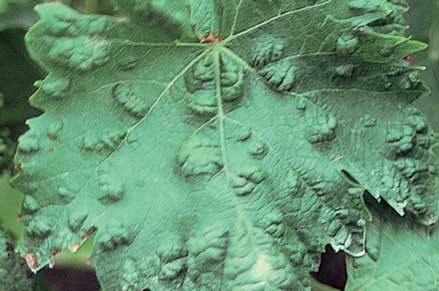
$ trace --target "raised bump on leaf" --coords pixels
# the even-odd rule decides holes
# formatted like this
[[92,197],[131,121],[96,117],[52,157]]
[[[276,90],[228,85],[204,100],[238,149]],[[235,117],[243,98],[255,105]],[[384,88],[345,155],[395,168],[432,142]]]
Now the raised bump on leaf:
[[316,116],[314,121],[310,122],[310,127],[308,131],[308,135],[307,138],[310,143],[315,143],[329,141],[333,140],[335,137],[335,130],[337,126],[337,119],[333,116]]
[[[218,110],[217,105],[215,70],[215,66],[213,56],[212,54],[208,54],[201,60],[194,65],[185,76],[185,84],[188,91],[188,105],[191,110],[200,115],[205,115],[212,116],[216,114]],[[232,102],[242,97],[245,83],[245,73],[241,65],[237,63],[227,55],[221,54],[220,58],[221,66],[220,85],[221,83],[221,99],[225,102]]]
[[142,118],[147,112],[150,107],[143,99],[137,95],[142,93],[137,91],[133,88],[134,84],[124,83],[119,83],[114,86],[112,92],[113,96],[118,104],[122,105],[129,113],[138,118]]
[[101,193],[99,193],[97,198],[101,203],[105,204],[109,204],[117,202],[123,198],[125,191],[123,183],[115,177],[107,174],[104,174],[99,177],[99,185]]
[[65,187],[60,187],[56,190],[58,190],[58,195],[63,202],[67,204],[68,203],[69,203],[75,198],[75,194],[72,190]]
[[359,38],[351,34],[344,34],[338,38],[337,43],[336,50],[337,48],[337,53],[341,55],[342,56],[346,56],[351,54],[357,49],[359,45]]
[[226,261],[224,273],[225,276],[227,289],[251,289],[260,286],[264,288],[271,288],[275,287],[281,290],[304,290],[300,282],[295,277],[294,271],[292,272],[290,263],[287,257],[282,253],[275,253],[275,247],[271,245],[265,236],[260,230],[252,228],[244,223],[238,223],[235,227],[234,232],[229,241],[228,260]]
[[19,144],[17,150],[22,153],[26,154],[30,154],[38,152],[40,149],[39,136],[37,133],[31,132],[27,132],[27,133],[19,138]]
[[73,232],[77,232],[80,230],[88,216],[89,215],[80,211],[76,211],[76,212],[71,213],[68,219],[68,225],[71,231]]
[[55,140],[58,138],[59,134],[63,127],[63,122],[53,122],[48,126],[47,130],[47,134],[50,139]]
[[132,230],[120,223],[115,223],[108,226],[103,233],[97,237],[97,244],[102,251],[114,251],[117,247],[125,246],[131,244],[134,238],[134,234]]
[[[107,19],[92,16],[82,17],[75,11],[56,4],[52,4],[47,6],[38,6],[38,11],[43,17],[48,31],[46,37],[40,40],[48,49],[47,56],[52,63],[71,68],[80,72],[88,71],[96,67],[106,64],[109,60],[110,44],[103,36],[107,29]],[[67,83],[63,83],[59,80],[52,85],[56,85],[56,92],[60,91],[66,91],[68,88]],[[54,91],[47,85],[41,84],[42,88],[46,88]],[[52,12],[56,10],[56,14]]]
[[101,136],[89,135],[85,135],[82,140],[81,148],[86,152],[97,152],[114,151],[120,144],[125,137],[127,132],[113,131],[115,132],[108,131],[104,131]]
[[45,80],[35,82],[35,86],[43,91],[47,97],[55,99],[62,99],[66,93],[70,90],[72,82],[72,79],[60,79],[50,80],[50,78],[43,79]]
[[254,41],[256,46],[253,57],[252,65],[257,68],[262,67],[268,64],[279,60],[283,53],[284,49],[284,45],[282,39],[276,39],[271,36],[261,36]]
[[31,221],[26,230],[29,235],[35,237],[39,239],[43,239],[49,236],[52,232],[51,228],[46,222],[36,218],[32,220]]
[[259,71],[259,72],[267,81],[270,86],[277,90],[282,91],[289,91],[293,89],[297,76],[297,69],[288,61],[280,61],[280,62],[268,65]]
[[159,246],[157,250],[157,255],[159,256],[161,264],[161,268],[160,272],[158,276],[161,280],[174,280],[183,275],[183,273],[187,267],[186,264],[188,253],[187,249],[181,245],[172,243],[168,243]]
[[178,155],[178,166],[185,177],[201,175],[207,175],[212,176],[219,172],[223,167],[223,163],[221,154],[220,141],[216,133],[217,127],[213,125],[208,125],[196,133],[187,141],[184,144]]
[[216,277],[221,273],[222,269],[217,267],[221,266],[224,267],[224,260],[227,250],[228,235],[226,230],[220,226],[213,228],[208,228],[198,232],[188,241],[188,256],[187,261],[188,269],[187,271],[191,281],[196,282],[202,286],[209,286],[213,287],[214,282],[210,282],[213,278],[211,277]]
[[26,214],[31,214],[36,212],[40,209],[40,205],[39,204],[33,196],[29,195],[25,195],[24,199],[23,200],[22,208],[23,212],[28,213]]

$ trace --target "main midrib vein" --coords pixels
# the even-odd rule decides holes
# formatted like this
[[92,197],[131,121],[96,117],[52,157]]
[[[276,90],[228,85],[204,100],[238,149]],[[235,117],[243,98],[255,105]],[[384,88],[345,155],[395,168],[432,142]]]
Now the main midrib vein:
[[225,139],[224,118],[225,120],[224,110],[222,102],[221,81],[221,74],[220,55],[218,51],[215,51],[213,55],[214,59],[215,67],[215,82],[216,94],[217,108],[218,112],[217,113],[219,125],[221,149],[224,166],[225,175],[228,176],[229,172],[227,161],[227,155],[225,143]]
[[[215,84],[216,90],[217,110],[217,114],[219,125],[219,130],[220,140],[222,159],[224,164],[223,168],[224,174],[226,181],[230,180],[232,175],[228,164],[225,133],[224,121],[226,117],[224,110],[222,98],[221,81],[221,68],[220,51],[218,48],[214,50],[213,55],[215,67]],[[234,194],[235,193],[230,193],[237,213],[237,217],[241,219],[246,225],[250,227],[254,227],[252,222],[247,216],[245,210],[241,207],[240,203]]]

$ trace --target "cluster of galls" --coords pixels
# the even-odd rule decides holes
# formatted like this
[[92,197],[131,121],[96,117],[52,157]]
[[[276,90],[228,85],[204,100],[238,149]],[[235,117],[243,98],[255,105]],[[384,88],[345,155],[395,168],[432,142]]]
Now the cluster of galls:
[[81,149],[85,152],[91,153],[94,152],[113,152],[119,146],[126,136],[126,131],[115,131],[105,130],[100,137],[95,134],[85,135],[82,140]]
[[[205,176],[209,178],[212,177],[224,168],[225,159],[229,160],[226,177],[234,193],[239,196],[244,196],[252,193],[256,186],[266,179],[265,172],[260,169],[259,161],[265,158],[269,150],[267,144],[252,132],[252,130],[227,119],[224,120],[227,134],[224,141],[220,139],[219,128],[216,123],[221,121],[215,120],[213,124],[206,126],[191,137],[183,146],[180,151],[177,164],[180,172],[185,178],[198,177]],[[222,151],[222,141],[228,143],[223,146],[227,148],[228,156],[224,157]],[[235,157],[236,153],[239,153],[239,157]]]
[[139,119],[143,118],[147,113],[150,107],[144,100],[146,98],[138,96],[142,94],[140,94],[138,88],[134,87],[134,85],[130,83],[121,83],[116,84],[113,88],[112,93],[113,97],[118,104],[122,105],[125,110],[130,114]]
[[[219,65],[215,62],[213,54],[207,55],[194,65],[190,69],[184,76],[185,86],[188,92],[188,106],[191,111],[202,116],[213,116],[218,113],[219,107],[228,105],[241,98],[244,92],[245,79],[245,75],[243,67],[221,52],[219,59]],[[218,94],[220,94],[221,100],[218,99]],[[221,87],[217,90],[217,84]]]
[[407,110],[407,115],[406,122],[395,124],[390,124],[387,128],[386,142],[387,146],[384,154],[390,164],[382,179],[384,184],[391,188],[399,194],[399,203],[407,204],[407,208],[421,218],[421,220],[427,224],[433,223],[437,218],[433,213],[438,209],[432,209],[430,203],[434,204],[437,199],[434,198],[436,187],[433,182],[429,182],[431,176],[436,174],[437,165],[431,159],[431,153],[430,149],[433,139],[432,135],[425,120],[417,110],[412,108]]
[[[107,31],[109,26],[108,19],[100,17],[88,16],[82,16],[78,13],[68,8],[63,8],[64,11],[59,11],[59,14],[53,16],[57,20],[45,25],[45,33],[43,40],[46,47],[47,58],[52,62],[72,69],[80,72],[84,72],[107,63],[110,59],[110,51],[111,43],[101,36]],[[28,41],[31,43],[36,40],[32,39]]]
[[262,77],[273,90],[281,92],[291,91],[294,87],[297,77],[297,69],[289,60],[281,60],[284,53],[285,44],[282,40],[274,38],[271,36],[262,36],[256,40],[256,46],[253,52],[252,61],[251,65],[255,68]]

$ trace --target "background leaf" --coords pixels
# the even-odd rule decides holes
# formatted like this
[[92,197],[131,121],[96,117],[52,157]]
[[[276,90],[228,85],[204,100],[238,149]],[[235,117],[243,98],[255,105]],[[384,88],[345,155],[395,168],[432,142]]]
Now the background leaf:
[[312,291],[339,291],[341,290],[337,289],[331,287],[327,285],[325,285],[321,283],[314,279],[311,279],[310,283],[312,288]]
[[26,266],[24,261],[14,252],[13,241],[12,237],[1,229],[0,230],[0,281],[2,285],[0,289],[6,291],[10,290],[31,291],[36,290],[36,286],[34,281],[30,279],[29,271]]
[[349,278],[346,291],[363,291],[396,290],[431,291],[438,290],[439,284],[437,275],[439,270],[439,255],[437,248],[439,237],[437,233],[437,227],[431,228],[425,228],[406,218],[397,217],[389,208],[385,212],[376,205],[371,209],[374,209],[374,221],[368,224],[366,246],[366,256],[349,260],[348,268]]
[[0,32],[9,29],[27,29],[37,20],[37,16],[33,9],[36,4],[41,1],[27,0],[2,0],[0,6]]
[[411,27],[410,31],[416,39],[419,39],[429,44],[429,50],[421,54],[416,56],[415,60],[417,64],[423,65],[427,68],[422,76],[428,83],[432,93],[425,96],[417,101],[416,105],[426,113],[432,125],[435,129],[439,129],[439,116],[437,113],[439,106],[439,1],[435,0],[426,0],[424,1],[410,1],[410,6],[412,7],[412,11],[408,16],[408,20]]
[[0,73],[2,77],[2,81],[0,84],[0,175],[4,169],[12,167],[12,153],[15,147],[15,141],[19,135],[23,133],[26,129],[24,122],[28,118],[37,114],[37,110],[31,108],[27,102],[28,96],[34,92],[33,82],[42,77],[42,72],[29,57],[24,46],[24,36],[25,32],[37,19],[36,13],[33,11],[34,1],[3,1],[0,12]]

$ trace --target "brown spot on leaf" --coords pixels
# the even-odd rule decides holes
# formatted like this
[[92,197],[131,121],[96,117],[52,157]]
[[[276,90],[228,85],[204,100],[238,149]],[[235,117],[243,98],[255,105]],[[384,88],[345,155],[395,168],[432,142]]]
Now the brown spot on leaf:
[[203,37],[200,42],[203,43],[217,43],[221,42],[221,36],[216,36],[211,32],[209,32],[209,34]]
[[23,163],[19,162],[14,164],[16,165],[14,166],[15,170],[21,170],[22,166],[22,164]]
[[85,232],[82,236],[82,238],[84,241],[88,239],[96,230],[93,226],[92,228]]
[[24,257],[30,269],[35,270],[37,267],[38,269],[38,260],[36,256],[32,254],[26,254]]
[[78,252],[76,251],[80,248],[81,244],[80,242],[75,242],[77,243],[73,243],[69,248],[71,252]]

